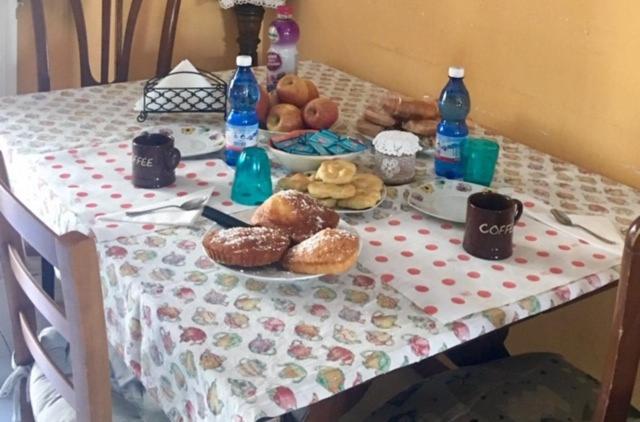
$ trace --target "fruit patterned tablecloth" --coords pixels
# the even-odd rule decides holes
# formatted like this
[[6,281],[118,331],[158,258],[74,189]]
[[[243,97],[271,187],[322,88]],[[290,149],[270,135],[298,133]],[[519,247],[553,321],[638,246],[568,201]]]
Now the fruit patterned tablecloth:
[[[212,222],[200,219],[193,227],[160,229],[99,244],[105,309],[109,340],[173,420],[252,421],[262,416],[274,416],[309,404],[394,369],[418,361],[503,326],[567,302],[616,279],[617,273],[613,268],[495,308],[486,309],[443,324],[398,292],[394,286],[416,276],[399,267],[381,272],[362,262],[348,274],[298,284],[262,282],[235,277],[218,269],[201,251],[199,241]],[[0,98],[0,142],[15,192],[57,232],[83,227],[78,208],[52,181],[62,171],[42,164],[43,156],[67,153],[74,149],[117,144],[142,130],[169,123],[219,123],[219,118],[183,115],[153,116],[143,124],[136,123],[133,106],[141,91],[140,82]],[[502,147],[495,186],[513,188],[572,213],[592,213],[610,216],[621,232],[640,211],[640,192],[496,135]],[[322,93],[339,101],[341,114],[336,130],[354,134],[355,122],[369,100],[386,92],[382,88],[320,63],[302,62],[299,73],[316,81]],[[403,189],[390,188],[388,200],[376,211],[344,218],[359,228],[391,220],[403,210]],[[419,160],[418,178],[430,178],[432,163],[424,157]],[[442,224],[420,215],[418,231]],[[366,238],[368,252],[379,247],[370,243],[382,240]],[[259,79],[265,77],[263,68],[257,70]],[[425,288],[434,281],[424,278]]]

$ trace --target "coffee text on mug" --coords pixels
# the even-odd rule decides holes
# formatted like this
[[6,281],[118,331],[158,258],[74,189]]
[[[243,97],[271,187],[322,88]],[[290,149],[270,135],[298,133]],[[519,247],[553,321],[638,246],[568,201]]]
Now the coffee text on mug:
[[153,167],[153,158],[144,157],[138,156],[134,156],[133,163],[134,161],[134,165],[138,165],[142,167]]
[[484,223],[479,226],[479,231],[484,234],[496,235],[505,234],[509,234],[513,232],[513,224],[501,225],[500,226],[496,225],[489,226],[487,223]]

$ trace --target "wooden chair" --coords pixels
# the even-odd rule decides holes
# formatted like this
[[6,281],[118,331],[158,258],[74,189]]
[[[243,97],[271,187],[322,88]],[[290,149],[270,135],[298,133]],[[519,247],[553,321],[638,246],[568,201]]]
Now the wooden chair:
[[603,378],[600,383],[572,366],[557,355],[534,353],[511,357],[484,364],[455,369],[426,379],[400,393],[367,418],[371,422],[393,420],[401,420],[449,420],[450,415],[456,415],[457,420],[539,420],[584,420],[589,417],[598,422],[626,421],[629,415],[640,420],[640,413],[631,408],[630,404],[640,357],[640,242],[640,217],[632,223],[627,233],[617,291],[609,350]]
[[[94,241],[81,233],[72,232],[58,237],[14,197],[8,188],[5,168],[0,153],[0,261],[3,271],[15,349],[14,361],[16,365],[27,366],[34,363],[54,388],[75,411],[77,421],[111,421],[112,413],[108,350],[96,250]],[[23,240],[29,244],[43,257],[60,271],[62,282],[63,308],[54,302],[40,287],[28,271],[24,261]],[[67,378],[53,362],[38,340],[36,333],[36,308],[71,345],[71,381]],[[21,406],[23,421],[32,420],[33,415],[23,393]],[[21,386],[24,393],[25,387],[24,381]]]
[[[100,79],[94,78],[90,65],[87,32],[87,27],[82,4],[82,0],[69,0],[75,24],[79,51],[81,86],[87,86],[127,81],[134,34],[140,9],[142,5],[142,0],[131,0],[130,9],[124,22],[124,0],[115,0],[115,33],[112,30],[112,0],[102,0],[101,33],[100,70]],[[46,24],[43,0],[31,0],[37,64],[38,86],[39,91],[49,91],[51,87],[49,68],[49,54],[46,31]],[[171,62],[181,0],[167,0],[159,45],[156,71],[156,75],[166,75],[170,70]],[[111,67],[110,55],[112,50],[112,33],[115,34],[115,58],[114,79],[109,79]]]

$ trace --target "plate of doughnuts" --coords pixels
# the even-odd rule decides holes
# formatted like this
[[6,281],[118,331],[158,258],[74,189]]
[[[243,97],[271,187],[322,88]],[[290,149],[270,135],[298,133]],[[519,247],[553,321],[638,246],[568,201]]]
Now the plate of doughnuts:
[[325,206],[343,214],[352,213],[360,213],[372,210],[380,206],[386,197],[386,188],[381,178],[372,173],[362,171],[352,162],[340,159],[324,160],[317,170],[291,174],[280,179],[277,184],[277,190],[284,190],[291,189],[306,193],[317,200]]
[[356,125],[356,129],[364,138],[371,140],[379,133],[385,130],[392,129],[403,130],[413,133],[419,137],[423,152],[431,155],[434,151],[436,129],[439,118],[439,111],[436,101],[427,97],[421,99],[417,99],[396,95],[388,95],[378,103],[370,104],[365,110]]
[[242,211],[233,216],[252,225],[248,227],[236,227],[225,229],[213,229],[206,233],[202,242],[205,252],[217,265],[234,274],[265,281],[285,282],[311,280],[323,275],[344,273],[356,264],[361,251],[361,242],[356,231],[341,220],[335,211],[324,206],[307,194],[293,190],[284,190],[273,195],[259,207]]

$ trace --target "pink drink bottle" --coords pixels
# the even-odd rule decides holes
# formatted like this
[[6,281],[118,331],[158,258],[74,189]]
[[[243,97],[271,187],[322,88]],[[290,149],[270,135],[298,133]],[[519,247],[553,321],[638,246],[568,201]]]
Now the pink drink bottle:
[[292,18],[292,7],[284,5],[277,7],[277,19],[273,21],[269,28],[268,33],[271,45],[267,53],[267,90],[271,91],[275,89],[278,81],[283,75],[297,72],[297,59],[298,53],[296,44],[299,39],[300,34],[298,25]]

